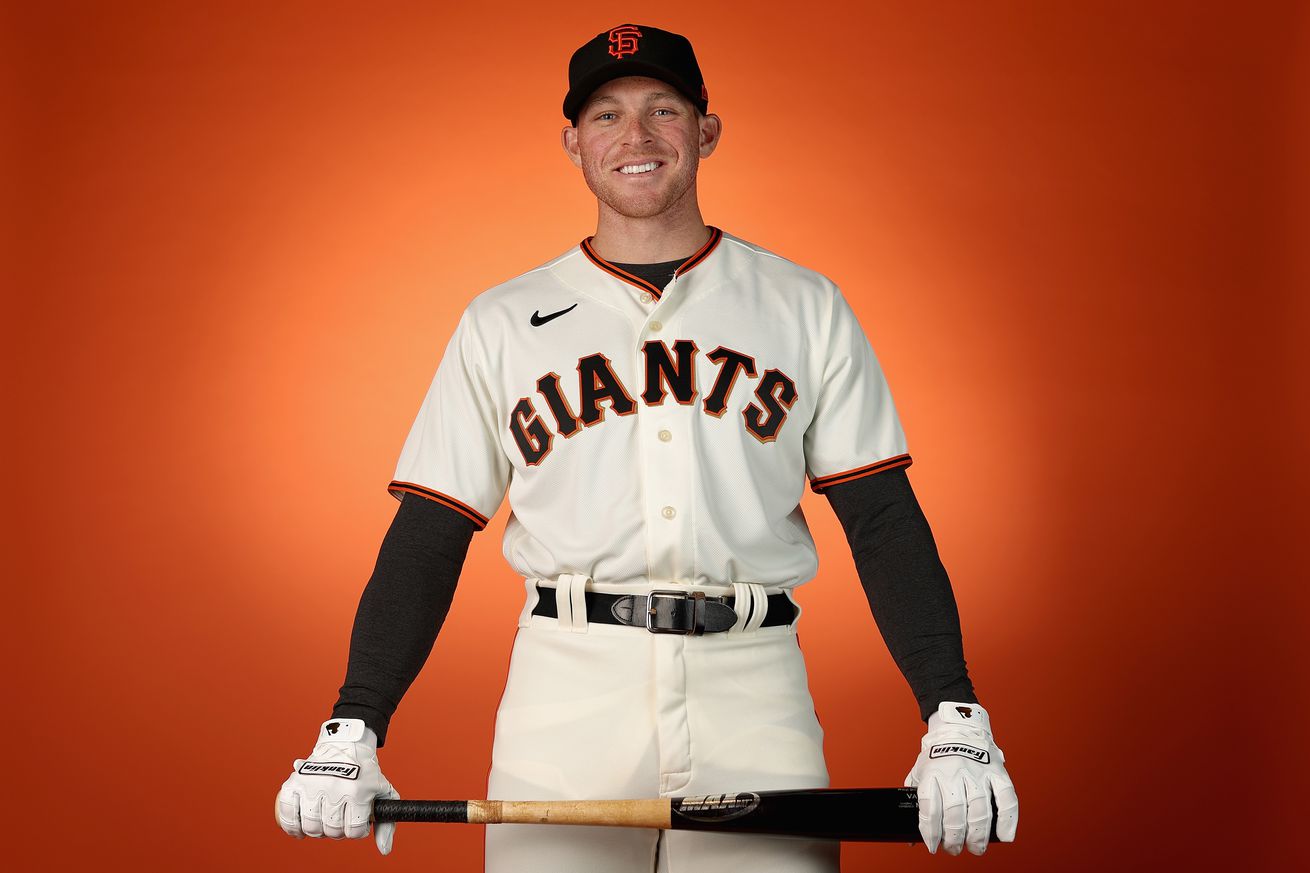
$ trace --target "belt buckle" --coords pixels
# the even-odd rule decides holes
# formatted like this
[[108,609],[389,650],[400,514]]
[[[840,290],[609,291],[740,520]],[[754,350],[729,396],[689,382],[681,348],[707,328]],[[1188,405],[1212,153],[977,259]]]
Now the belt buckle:
[[679,600],[696,599],[704,600],[704,592],[690,592],[678,590],[661,589],[650,591],[646,597],[646,606],[645,627],[650,633],[661,634],[695,635],[699,629],[695,625],[700,624],[703,631],[703,618],[698,622],[693,619],[693,628],[668,628],[656,626],[653,621],[656,614],[654,599],[658,596],[672,597]]

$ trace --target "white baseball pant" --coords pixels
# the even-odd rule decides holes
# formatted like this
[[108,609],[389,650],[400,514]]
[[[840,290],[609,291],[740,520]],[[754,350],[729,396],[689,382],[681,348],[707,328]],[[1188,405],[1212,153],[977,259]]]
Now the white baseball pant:
[[[702,590],[711,595],[736,592],[738,620],[731,631],[700,636],[654,634],[639,628],[587,623],[582,597],[584,589],[613,593],[645,593],[640,587],[600,585],[579,574],[552,580],[527,580],[528,595],[512,652],[506,687],[497,714],[488,797],[495,799],[618,799],[828,787],[829,779],[822,751],[822,731],[814,711],[794,626],[761,627],[767,590],[756,584]],[[486,828],[486,873],[699,873],[745,870],[762,873],[831,873],[839,869],[839,843],[778,837],[623,828],[493,824]],[[560,619],[529,615],[539,596],[556,596]]]

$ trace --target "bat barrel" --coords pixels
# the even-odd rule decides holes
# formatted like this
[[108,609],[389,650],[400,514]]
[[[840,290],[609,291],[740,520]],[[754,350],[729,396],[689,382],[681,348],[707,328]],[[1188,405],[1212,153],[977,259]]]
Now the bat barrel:
[[[898,787],[892,788],[824,789],[755,792],[674,798],[672,810],[672,829],[750,833],[865,842],[920,842],[917,793],[915,788]],[[996,841],[996,808],[993,801],[993,819],[990,840]]]
[[678,798],[673,801],[672,828],[683,830],[726,831],[848,841],[891,842],[919,842],[917,796],[913,788],[865,788],[751,792]]

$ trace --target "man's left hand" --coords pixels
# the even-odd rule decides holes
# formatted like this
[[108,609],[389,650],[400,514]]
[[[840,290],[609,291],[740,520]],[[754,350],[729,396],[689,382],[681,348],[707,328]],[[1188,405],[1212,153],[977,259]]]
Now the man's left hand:
[[928,730],[921,742],[921,753],[905,782],[906,786],[917,788],[920,832],[930,852],[935,853],[939,844],[950,854],[958,855],[966,845],[971,853],[981,855],[986,850],[992,825],[994,796],[997,816],[996,830],[999,841],[1014,841],[1018,815],[1018,800],[1013,784],[1004,767],[1004,756],[993,740],[987,712],[976,703],[943,702],[928,719]]

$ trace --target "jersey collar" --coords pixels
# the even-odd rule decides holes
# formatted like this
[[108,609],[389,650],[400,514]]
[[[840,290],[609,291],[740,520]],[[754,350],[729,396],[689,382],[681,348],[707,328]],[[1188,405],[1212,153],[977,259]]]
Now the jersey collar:
[[[625,282],[651,294],[657,300],[662,297],[662,291],[656,286],[636,276],[621,269],[603,258],[596,252],[591,243],[592,237],[588,237],[580,243],[581,250],[588,259],[598,267]],[[675,279],[689,271],[707,258],[719,244],[723,233],[720,229],[710,226],[710,238],[699,250],[680,264],[674,272]]]

